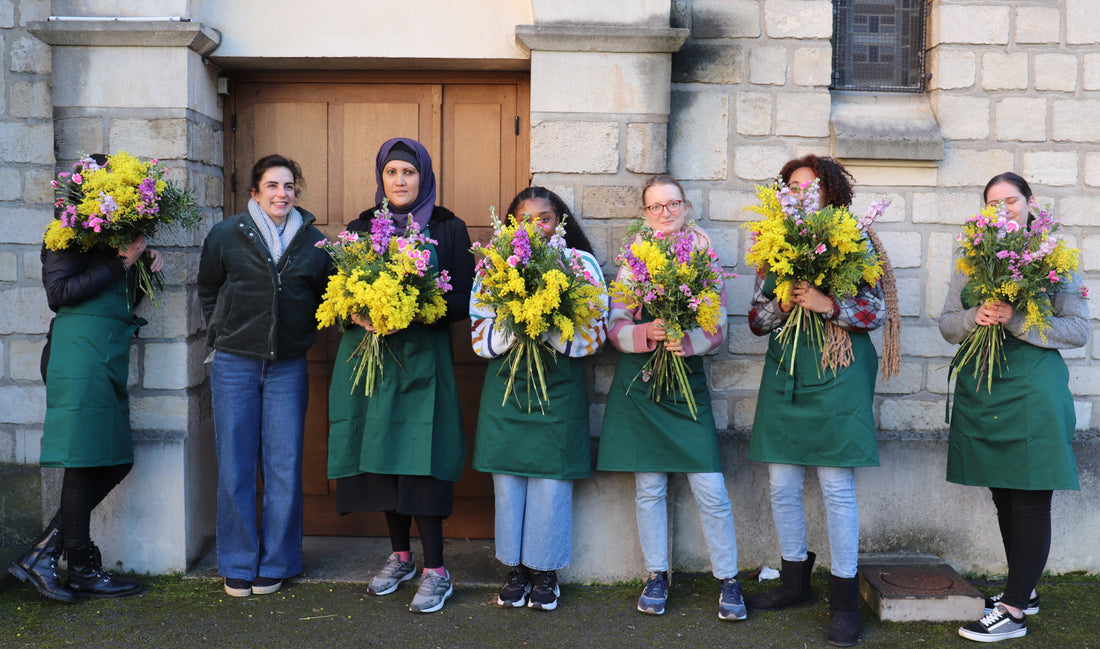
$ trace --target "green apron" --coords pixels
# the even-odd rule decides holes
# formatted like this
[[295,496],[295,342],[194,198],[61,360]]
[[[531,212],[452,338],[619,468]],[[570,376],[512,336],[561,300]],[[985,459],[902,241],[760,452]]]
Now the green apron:
[[53,325],[50,356],[47,369],[47,408],[45,416],[40,465],[54,467],[98,467],[132,463],[134,459],[127,388],[130,343],[143,321],[133,315],[132,297],[127,295],[128,279],[125,274],[109,287],[81,304],[59,308]]
[[[697,405],[697,420],[692,420],[686,401],[677,393],[664,394],[659,402],[650,398],[650,384],[635,379],[653,353],[621,353],[608,394],[600,438],[597,469],[606,471],[651,472],[713,473],[722,471],[717,436],[703,361],[699,356],[685,357],[689,383]],[[639,323],[652,320],[652,316],[645,316]]]
[[[381,374],[371,397],[364,396],[362,382],[353,389],[354,369],[358,359],[348,362],[352,353],[367,333],[358,326],[344,331],[333,371],[329,397],[329,421],[328,478],[335,479],[366,473],[430,476],[455,483],[461,475],[465,459],[465,436],[455,374],[449,329],[414,322],[408,328],[383,337]],[[435,250],[431,247],[431,267],[439,268]]]
[[[777,330],[771,333],[759,390],[748,456],[750,460],[773,463],[841,467],[875,466],[879,464],[873,407],[873,401],[878,360],[874,347],[866,333],[848,332],[852,347],[853,359],[849,367],[838,367],[836,372],[820,369],[821,348],[809,343],[806,336],[799,337],[794,376],[785,363],[781,365],[782,347],[776,340]],[[763,291],[766,297],[774,298],[774,275],[768,274]]]
[[972,365],[963,366],[957,376],[950,426],[947,471],[947,481],[967,485],[1028,490],[1079,490],[1076,460],[1072,446],[1076,421],[1072,397],[1068,387],[1068,369],[1058,350],[1037,347],[1007,334],[1004,340],[1005,364],[1003,373],[994,375],[991,392],[986,390],[984,379],[974,379]]
[[[545,407],[545,413],[539,409],[534,394],[533,382],[523,366],[516,374],[513,390],[505,404],[501,406],[509,374],[508,353],[490,361],[481,397],[473,466],[477,471],[566,480],[586,478],[591,472],[588,401],[583,358],[574,358],[543,350],[543,359],[549,403]],[[528,412],[527,397],[529,384],[532,391],[532,411]]]

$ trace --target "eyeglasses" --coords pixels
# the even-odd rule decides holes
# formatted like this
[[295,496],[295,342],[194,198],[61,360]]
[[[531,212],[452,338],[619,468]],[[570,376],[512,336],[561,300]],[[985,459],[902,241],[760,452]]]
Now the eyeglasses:
[[663,204],[656,203],[645,206],[646,211],[651,215],[656,216],[660,216],[666,208],[670,214],[675,214],[679,212],[685,201],[679,200],[674,200]]

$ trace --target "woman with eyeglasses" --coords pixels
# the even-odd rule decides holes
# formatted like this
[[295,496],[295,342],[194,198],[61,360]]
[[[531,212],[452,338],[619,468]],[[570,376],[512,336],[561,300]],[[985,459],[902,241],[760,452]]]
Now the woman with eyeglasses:
[[[710,334],[699,328],[686,331],[680,340],[669,340],[662,319],[655,319],[641,307],[633,308],[612,297],[608,321],[608,339],[621,352],[608,396],[602,428],[597,469],[635,473],[637,525],[648,578],[636,605],[639,612],[654,615],[663,615],[670,584],[666,495],[668,472],[685,473],[698,506],[714,576],[720,580],[719,619],[742,620],[747,616],[737,575],[737,548],[732,510],[724,479],[709,392],[701,356],[719,347],[724,339],[727,294],[722,289],[718,331]],[[652,177],[642,191],[645,222],[650,229],[668,236],[688,230],[694,237],[694,249],[708,250],[712,244],[707,234],[687,219],[692,210],[679,182],[666,174]],[[697,408],[697,418],[692,418],[685,399],[669,398],[654,400],[647,385],[633,382],[659,345],[685,359],[689,371],[688,378]],[[621,282],[633,278],[629,265],[621,265],[616,279]]]

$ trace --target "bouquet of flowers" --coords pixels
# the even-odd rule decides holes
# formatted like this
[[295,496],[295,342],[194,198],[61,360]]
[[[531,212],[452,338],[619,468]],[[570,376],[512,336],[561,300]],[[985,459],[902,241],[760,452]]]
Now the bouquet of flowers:
[[[882,276],[883,268],[866,234],[866,229],[879,218],[891,201],[885,200],[873,202],[865,215],[857,219],[846,207],[827,206],[821,209],[818,185],[816,180],[799,195],[779,181],[773,186],[758,186],[756,190],[759,205],[748,208],[765,218],[746,224],[752,243],[745,261],[759,272],[772,272],[776,277],[776,298],[789,303],[792,286],[806,280],[824,292],[839,296],[852,295],[857,291],[860,280],[873,285]],[[781,361],[785,359],[792,375],[800,336],[806,335],[809,343],[822,349],[820,369],[834,370],[843,363],[842,344],[832,345],[827,342],[826,324],[821,315],[794,304],[787,323],[776,336],[783,349]]]
[[[962,295],[971,305],[991,301],[1004,301],[1025,316],[1023,331],[1037,330],[1044,341],[1052,314],[1052,296],[1069,280],[1072,273],[1078,269],[1079,251],[1054,234],[1060,226],[1046,209],[1033,208],[1034,220],[1029,228],[1007,219],[1002,207],[990,205],[965,221],[962,233],[958,235],[958,269],[970,279]],[[963,366],[973,362],[973,377],[984,377],[989,392],[994,372],[1004,361],[1003,340],[1005,335],[1001,324],[976,327],[967,334],[951,362],[953,379]],[[1087,297],[1087,288],[1082,288],[1082,296]]]
[[354,373],[353,390],[363,378],[365,394],[370,397],[382,375],[382,349],[384,336],[394,331],[405,329],[415,320],[432,323],[444,316],[447,308],[443,295],[452,288],[448,272],[432,273],[430,264],[431,252],[428,246],[437,243],[422,234],[411,216],[403,234],[399,236],[385,200],[381,210],[372,221],[369,237],[346,231],[339,234],[336,241],[322,240],[315,245],[327,251],[333,259],[337,272],[330,278],[316,315],[319,329],[338,323],[343,327],[357,316],[369,322],[371,328],[348,359],[359,359]]
[[[663,320],[669,341],[681,340],[687,330],[701,328],[708,333],[715,333],[725,324],[721,319],[721,295],[724,279],[737,276],[723,272],[714,249],[699,250],[695,248],[695,236],[690,227],[671,235],[650,229],[645,223],[638,221],[627,231],[631,241],[616,258],[617,263],[628,268],[632,276],[622,281],[616,280],[611,284],[612,298],[634,310],[641,304],[652,315]],[[687,379],[687,369],[684,359],[668,350],[660,343],[639,374],[643,381],[650,384],[650,395],[657,402],[663,394],[679,392],[686,400],[692,418],[696,419],[697,411],[694,397]]]
[[[109,248],[124,248],[141,234],[151,237],[163,226],[190,228],[200,223],[201,214],[192,194],[165,179],[166,169],[155,159],[145,164],[123,150],[109,157],[101,167],[92,157],[84,157],[74,164],[72,172],[62,172],[51,183],[55,190],[55,207],[61,216],[51,222],[43,236],[47,249],[56,251],[76,247],[85,251],[97,246]],[[156,292],[164,287],[160,273],[152,273],[148,267],[149,259],[146,254],[137,265],[139,287],[156,303]]]
[[516,337],[516,344],[509,349],[507,363],[509,374],[502,405],[513,391],[516,374],[522,368],[537,380],[528,382],[527,408],[531,409],[531,384],[535,386],[535,399],[542,409],[548,402],[543,355],[552,351],[542,339],[551,330],[559,331],[562,340],[573,340],[577,328],[593,327],[605,313],[606,294],[601,282],[586,269],[578,258],[566,249],[563,223],[568,216],[564,214],[555,233],[548,242],[544,240],[536,222],[517,222],[512,214],[505,225],[491,212],[494,233],[488,245],[473,244],[473,252],[480,257],[474,269],[481,286],[474,296],[477,305],[495,309],[497,326]]

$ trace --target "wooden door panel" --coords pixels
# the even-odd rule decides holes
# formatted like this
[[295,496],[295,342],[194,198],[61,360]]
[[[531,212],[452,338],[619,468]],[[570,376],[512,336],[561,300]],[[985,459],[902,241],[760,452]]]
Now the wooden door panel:
[[294,160],[301,166],[304,181],[301,194],[296,203],[316,216],[318,227],[328,224],[328,198],[325,189],[328,185],[328,162],[327,143],[325,138],[318,138],[317,134],[327,132],[327,105],[323,103],[281,103],[256,103],[253,108],[253,118],[256,124],[280,124],[281,128],[264,128],[253,131],[253,160],[241,162],[249,167],[244,176],[250,185],[250,166],[261,156],[278,153]]
[[340,159],[342,170],[340,187],[342,191],[341,201],[344,225],[357,217],[359,213],[375,204],[376,181],[374,171],[376,155],[382,143],[399,133],[414,138],[419,138],[420,105],[415,103],[356,103],[333,106],[333,111],[339,115],[342,126]]

